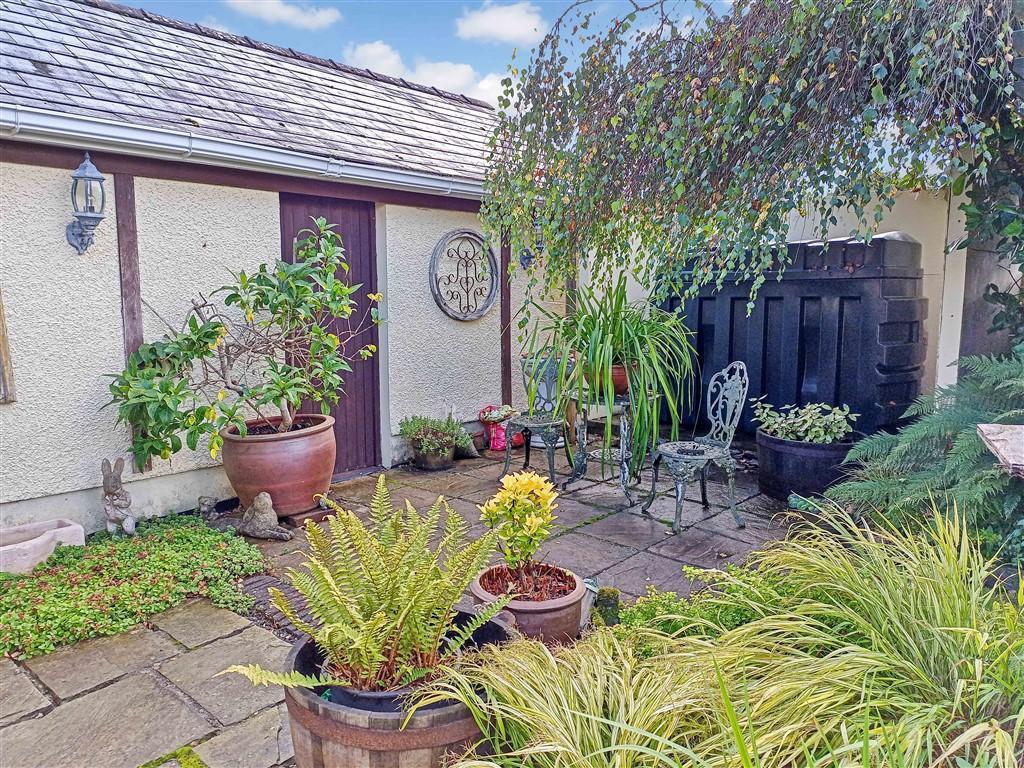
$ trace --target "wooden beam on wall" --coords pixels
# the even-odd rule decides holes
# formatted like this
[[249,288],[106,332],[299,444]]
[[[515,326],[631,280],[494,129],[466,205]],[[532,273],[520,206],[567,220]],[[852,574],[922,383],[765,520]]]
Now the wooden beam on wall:
[[501,372],[502,404],[512,404],[512,355],[511,332],[511,279],[509,272],[511,261],[511,246],[507,236],[502,236],[500,254],[501,269],[500,294],[501,360]]
[[121,173],[114,173],[114,198],[115,202],[120,276],[121,308],[123,325],[125,360],[140,347],[143,341],[143,327],[135,195],[134,175]]
[[[278,192],[286,192],[325,197],[477,213],[481,204],[478,200],[360,185],[343,182],[179,161],[134,156],[94,150],[91,154],[93,163],[104,173],[127,174],[134,176]],[[0,152],[5,162],[70,169],[75,168],[81,161],[82,150],[0,138]]]

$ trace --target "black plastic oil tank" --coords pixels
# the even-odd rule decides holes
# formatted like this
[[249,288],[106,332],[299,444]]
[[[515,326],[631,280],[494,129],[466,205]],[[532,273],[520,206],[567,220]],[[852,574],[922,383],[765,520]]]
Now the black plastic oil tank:
[[[765,395],[775,405],[815,403],[848,404],[859,417],[855,429],[868,433],[896,423],[920,391],[926,348],[923,323],[927,315],[927,299],[922,296],[921,244],[903,232],[880,234],[867,243],[852,238],[788,244],[789,264],[780,281],[770,272],[748,317],[749,283],[728,283],[720,290],[707,286],[698,296],[685,299],[686,322],[693,331],[701,369],[701,411],[709,378],[733,360],[745,361],[750,377],[750,398]],[[740,429],[753,432],[749,402]],[[682,299],[677,296],[666,302],[670,308],[678,307]],[[690,409],[689,423],[696,417],[696,407]]]

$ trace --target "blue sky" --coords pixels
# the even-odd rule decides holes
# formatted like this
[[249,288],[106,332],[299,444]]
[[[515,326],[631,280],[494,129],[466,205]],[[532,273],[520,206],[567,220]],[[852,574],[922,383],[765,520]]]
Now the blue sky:
[[[163,15],[198,23],[283,46],[492,101],[515,49],[522,60],[543,36],[552,21],[569,5],[567,1],[521,0],[512,3],[499,0],[289,0],[121,0]],[[606,19],[629,11],[629,4],[620,0],[605,0],[594,5]],[[680,0],[680,16],[686,15],[688,2]]]

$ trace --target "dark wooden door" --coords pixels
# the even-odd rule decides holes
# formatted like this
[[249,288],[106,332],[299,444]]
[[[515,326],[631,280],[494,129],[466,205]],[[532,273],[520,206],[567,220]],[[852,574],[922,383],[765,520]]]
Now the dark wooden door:
[[[294,245],[299,232],[312,226],[311,217],[324,217],[341,236],[350,270],[348,276],[353,283],[361,283],[362,287],[358,293],[359,307],[356,314],[361,316],[368,303],[365,294],[377,292],[374,207],[371,203],[281,193],[281,244],[283,259],[290,261],[293,257]],[[337,448],[335,475],[381,465],[379,370],[378,358],[374,356],[370,360],[352,362],[353,371],[345,375],[345,391],[332,413],[336,421],[334,429]],[[353,350],[365,344],[378,344],[377,326],[371,326],[369,330],[353,341]]]

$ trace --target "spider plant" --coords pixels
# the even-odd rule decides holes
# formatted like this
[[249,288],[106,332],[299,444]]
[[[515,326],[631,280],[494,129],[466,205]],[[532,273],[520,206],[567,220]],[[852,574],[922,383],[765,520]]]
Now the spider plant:
[[599,406],[605,411],[604,447],[610,450],[613,432],[611,416],[616,400],[612,369],[619,365],[624,366],[629,385],[629,401],[632,414],[631,470],[636,475],[644,458],[657,443],[662,407],[666,407],[671,424],[673,439],[677,434],[685,397],[691,395],[695,352],[690,340],[691,333],[679,313],[662,310],[648,301],[629,301],[626,276],[623,272],[606,292],[587,285],[577,291],[573,312],[562,316],[540,305],[533,305],[541,318],[529,341],[530,353],[546,348],[555,350],[559,360],[559,410],[571,399],[583,406]]

